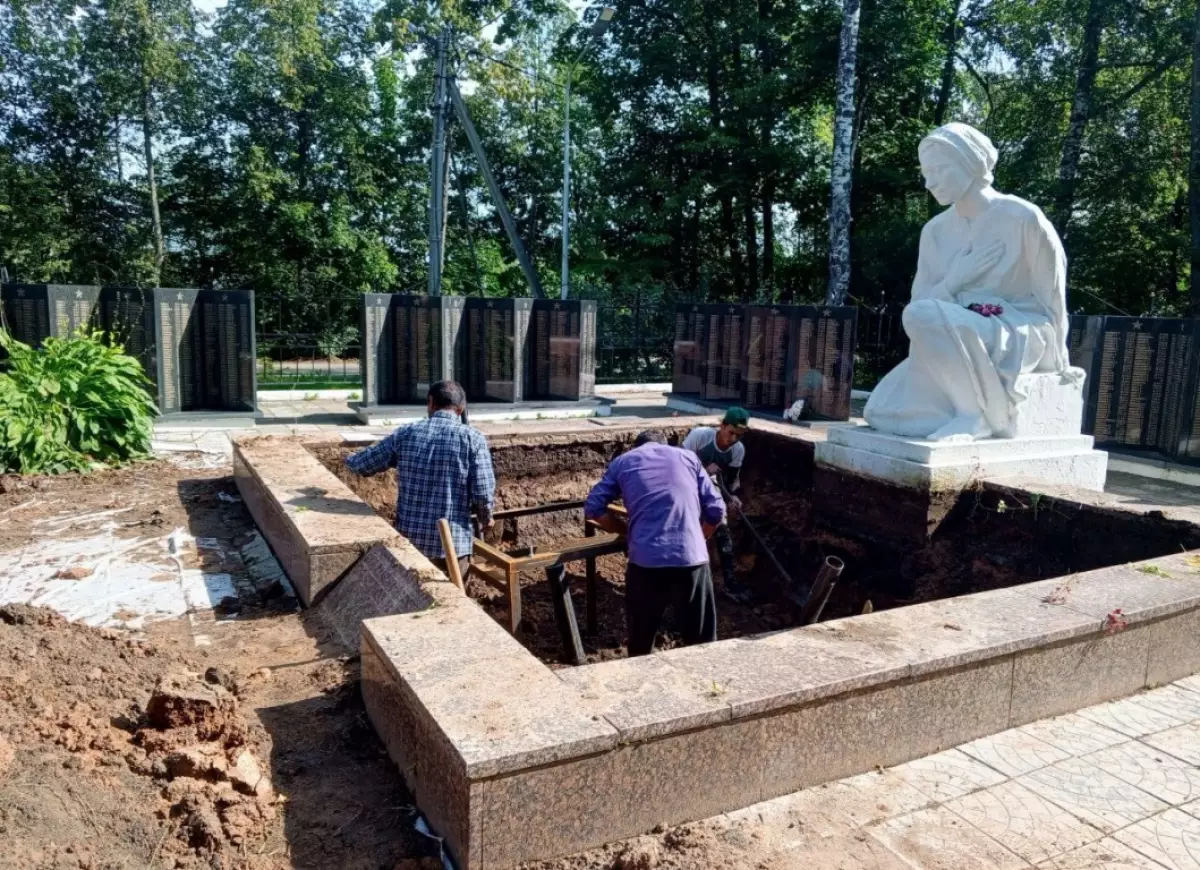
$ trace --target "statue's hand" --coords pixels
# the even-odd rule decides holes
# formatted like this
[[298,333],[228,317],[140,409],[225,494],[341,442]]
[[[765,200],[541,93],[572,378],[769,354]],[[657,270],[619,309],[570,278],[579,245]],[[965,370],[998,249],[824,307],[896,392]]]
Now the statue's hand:
[[994,240],[956,258],[942,283],[947,292],[955,293],[968,289],[999,263],[1004,253],[1004,244],[999,240]]

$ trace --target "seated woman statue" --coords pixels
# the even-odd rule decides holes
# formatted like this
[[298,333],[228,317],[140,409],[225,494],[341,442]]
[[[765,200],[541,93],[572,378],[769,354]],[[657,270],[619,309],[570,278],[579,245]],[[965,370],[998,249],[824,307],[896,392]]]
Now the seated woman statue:
[[864,415],[869,425],[884,433],[942,441],[957,441],[1010,436],[1015,406],[1026,397],[1018,389],[1017,376],[1032,372],[1058,373],[1064,382],[1081,382],[1084,372],[1069,366],[1066,345],[1068,323],[1065,300],[1066,258],[1057,232],[1038,207],[1022,199],[996,191],[992,185],[997,152],[987,136],[966,124],[952,123],[931,132],[918,147],[926,187],[941,206],[952,205],[929,221],[922,230],[911,301],[903,311],[903,326],[911,342],[909,357],[882,380],[868,400]]

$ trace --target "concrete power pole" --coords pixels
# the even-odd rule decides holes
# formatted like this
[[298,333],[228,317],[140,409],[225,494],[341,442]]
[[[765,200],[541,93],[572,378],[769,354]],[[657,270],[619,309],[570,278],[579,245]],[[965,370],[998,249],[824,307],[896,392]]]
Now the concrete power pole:
[[431,155],[428,262],[428,295],[441,296],[445,223],[442,215],[446,206],[445,196],[446,166],[446,122],[449,103],[447,88],[447,54],[449,38],[448,30],[442,29],[436,40],[436,58],[435,91],[432,105],[433,127],[433,142]]

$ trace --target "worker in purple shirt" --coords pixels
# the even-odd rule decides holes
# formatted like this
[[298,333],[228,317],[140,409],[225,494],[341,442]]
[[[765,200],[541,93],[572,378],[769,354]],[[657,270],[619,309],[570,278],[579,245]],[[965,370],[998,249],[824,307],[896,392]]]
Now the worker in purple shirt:
[[[626,573],[627,648],[629,657],[650,654],[666,608],[672,605],[686,644],[707,643],[717,639],[716,609],[706,540],[725,517],[725,503],[694,453],[669,446],[662,432],[650,429],[638,435],[633,449],[613,460],[602,479],[591,489],[585,505],[585,516],[607,531],[626,532],[629,558]],[[628,529],[607,513],[609,505],[621,498],[628,514]]]

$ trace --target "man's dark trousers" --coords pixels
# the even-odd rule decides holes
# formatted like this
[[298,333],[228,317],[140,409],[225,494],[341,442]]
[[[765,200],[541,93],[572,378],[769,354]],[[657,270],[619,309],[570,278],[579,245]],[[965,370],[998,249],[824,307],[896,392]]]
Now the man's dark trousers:
[[629,562],[625,576],[626,584],[627,647],[629,657],[651,653],[666,607],[673,607],[676,621],[681,628],[685,645],[716,641],[717,637],[717,621],[710,564],[687,567],[646,568]]

